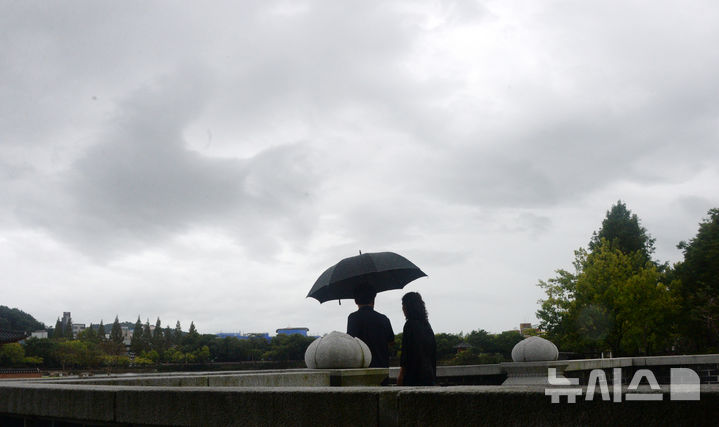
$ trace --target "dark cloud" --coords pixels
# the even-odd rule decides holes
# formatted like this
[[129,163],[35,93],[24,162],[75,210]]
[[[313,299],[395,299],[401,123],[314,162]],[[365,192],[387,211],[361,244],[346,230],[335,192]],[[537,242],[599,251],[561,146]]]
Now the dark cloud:
[[304,230],[303,239],[311,234],[311,216],[293,216],[294,212],[306,209],[313,187],[314,172],[309,164],[310,154],[302,144],[274,147],[247,159],[225,159],[209,158],[186,148],[182,135],[183,128],[195,118],[202,106],[201,81],[182,85],[168,84],[140,89],[122,105],[120,112],[98,142],[73,164],[71,169],[58,175],[50,186],[41,190],[53,192],[57,197],[44,197],[25,202],[23,220],[47,229],[70,245],[77,247],[93,256],[120,253],[158,244],[170,237],[200,224],[218,227],[229,227],[229,234],[236,234],[240,243],[249,246],[262,239],[272,242],[283,237],[277,234],[286,230],[297,238],[298,230]]

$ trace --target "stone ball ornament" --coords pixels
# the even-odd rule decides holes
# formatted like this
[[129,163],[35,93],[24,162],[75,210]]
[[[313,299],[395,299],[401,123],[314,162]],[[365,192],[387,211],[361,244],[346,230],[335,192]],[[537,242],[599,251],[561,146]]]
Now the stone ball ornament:
[[512,350],[511,354],[513,362],[525,362],[548,361],[553,361],[558,359],[559,352],[555,344],[548,340],[537,336],[531,336],[517,343]]
[[369,366],[372,358],[369,347],[361,340],[345,333],[333,331],[328,334],[313,341],[308,347],[305,353],[305,362],[308,368],[313,369],[365,368]]

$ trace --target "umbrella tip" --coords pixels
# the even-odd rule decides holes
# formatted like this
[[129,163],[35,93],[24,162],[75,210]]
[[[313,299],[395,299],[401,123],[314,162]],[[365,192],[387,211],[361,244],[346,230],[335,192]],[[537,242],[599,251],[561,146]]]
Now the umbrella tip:
[[359,252],[360,256],[362,253],[360,249]]

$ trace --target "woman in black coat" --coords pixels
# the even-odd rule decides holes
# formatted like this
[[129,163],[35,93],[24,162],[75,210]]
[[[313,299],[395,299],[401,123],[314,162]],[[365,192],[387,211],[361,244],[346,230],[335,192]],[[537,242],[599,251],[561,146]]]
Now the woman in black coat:
[[409,292],[402,297],[402,305],[406,320],[403,331],[401,351],[400,371],[397,381],[397,385],[414,386],[426,386],[435,385],[436,371],[436,345],[434,333],[429,323],[425,305],[419,293]]

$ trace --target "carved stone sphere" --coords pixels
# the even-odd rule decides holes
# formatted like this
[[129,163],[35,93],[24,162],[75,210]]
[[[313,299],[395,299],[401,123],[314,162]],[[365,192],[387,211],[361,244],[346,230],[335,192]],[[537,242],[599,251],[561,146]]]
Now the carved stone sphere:
[[308,347],[305,353],[305,362],[308,368],[313,369],[365,368],[369,366],[372,357],[369,348],[364,342],[345,333],[333,331],[328,334],[313,341]]
[[555,361],[558,357],[558,348],[550,341],[540,337],[532,336],[521,341],[515,345],[511,353],[513,362]]

